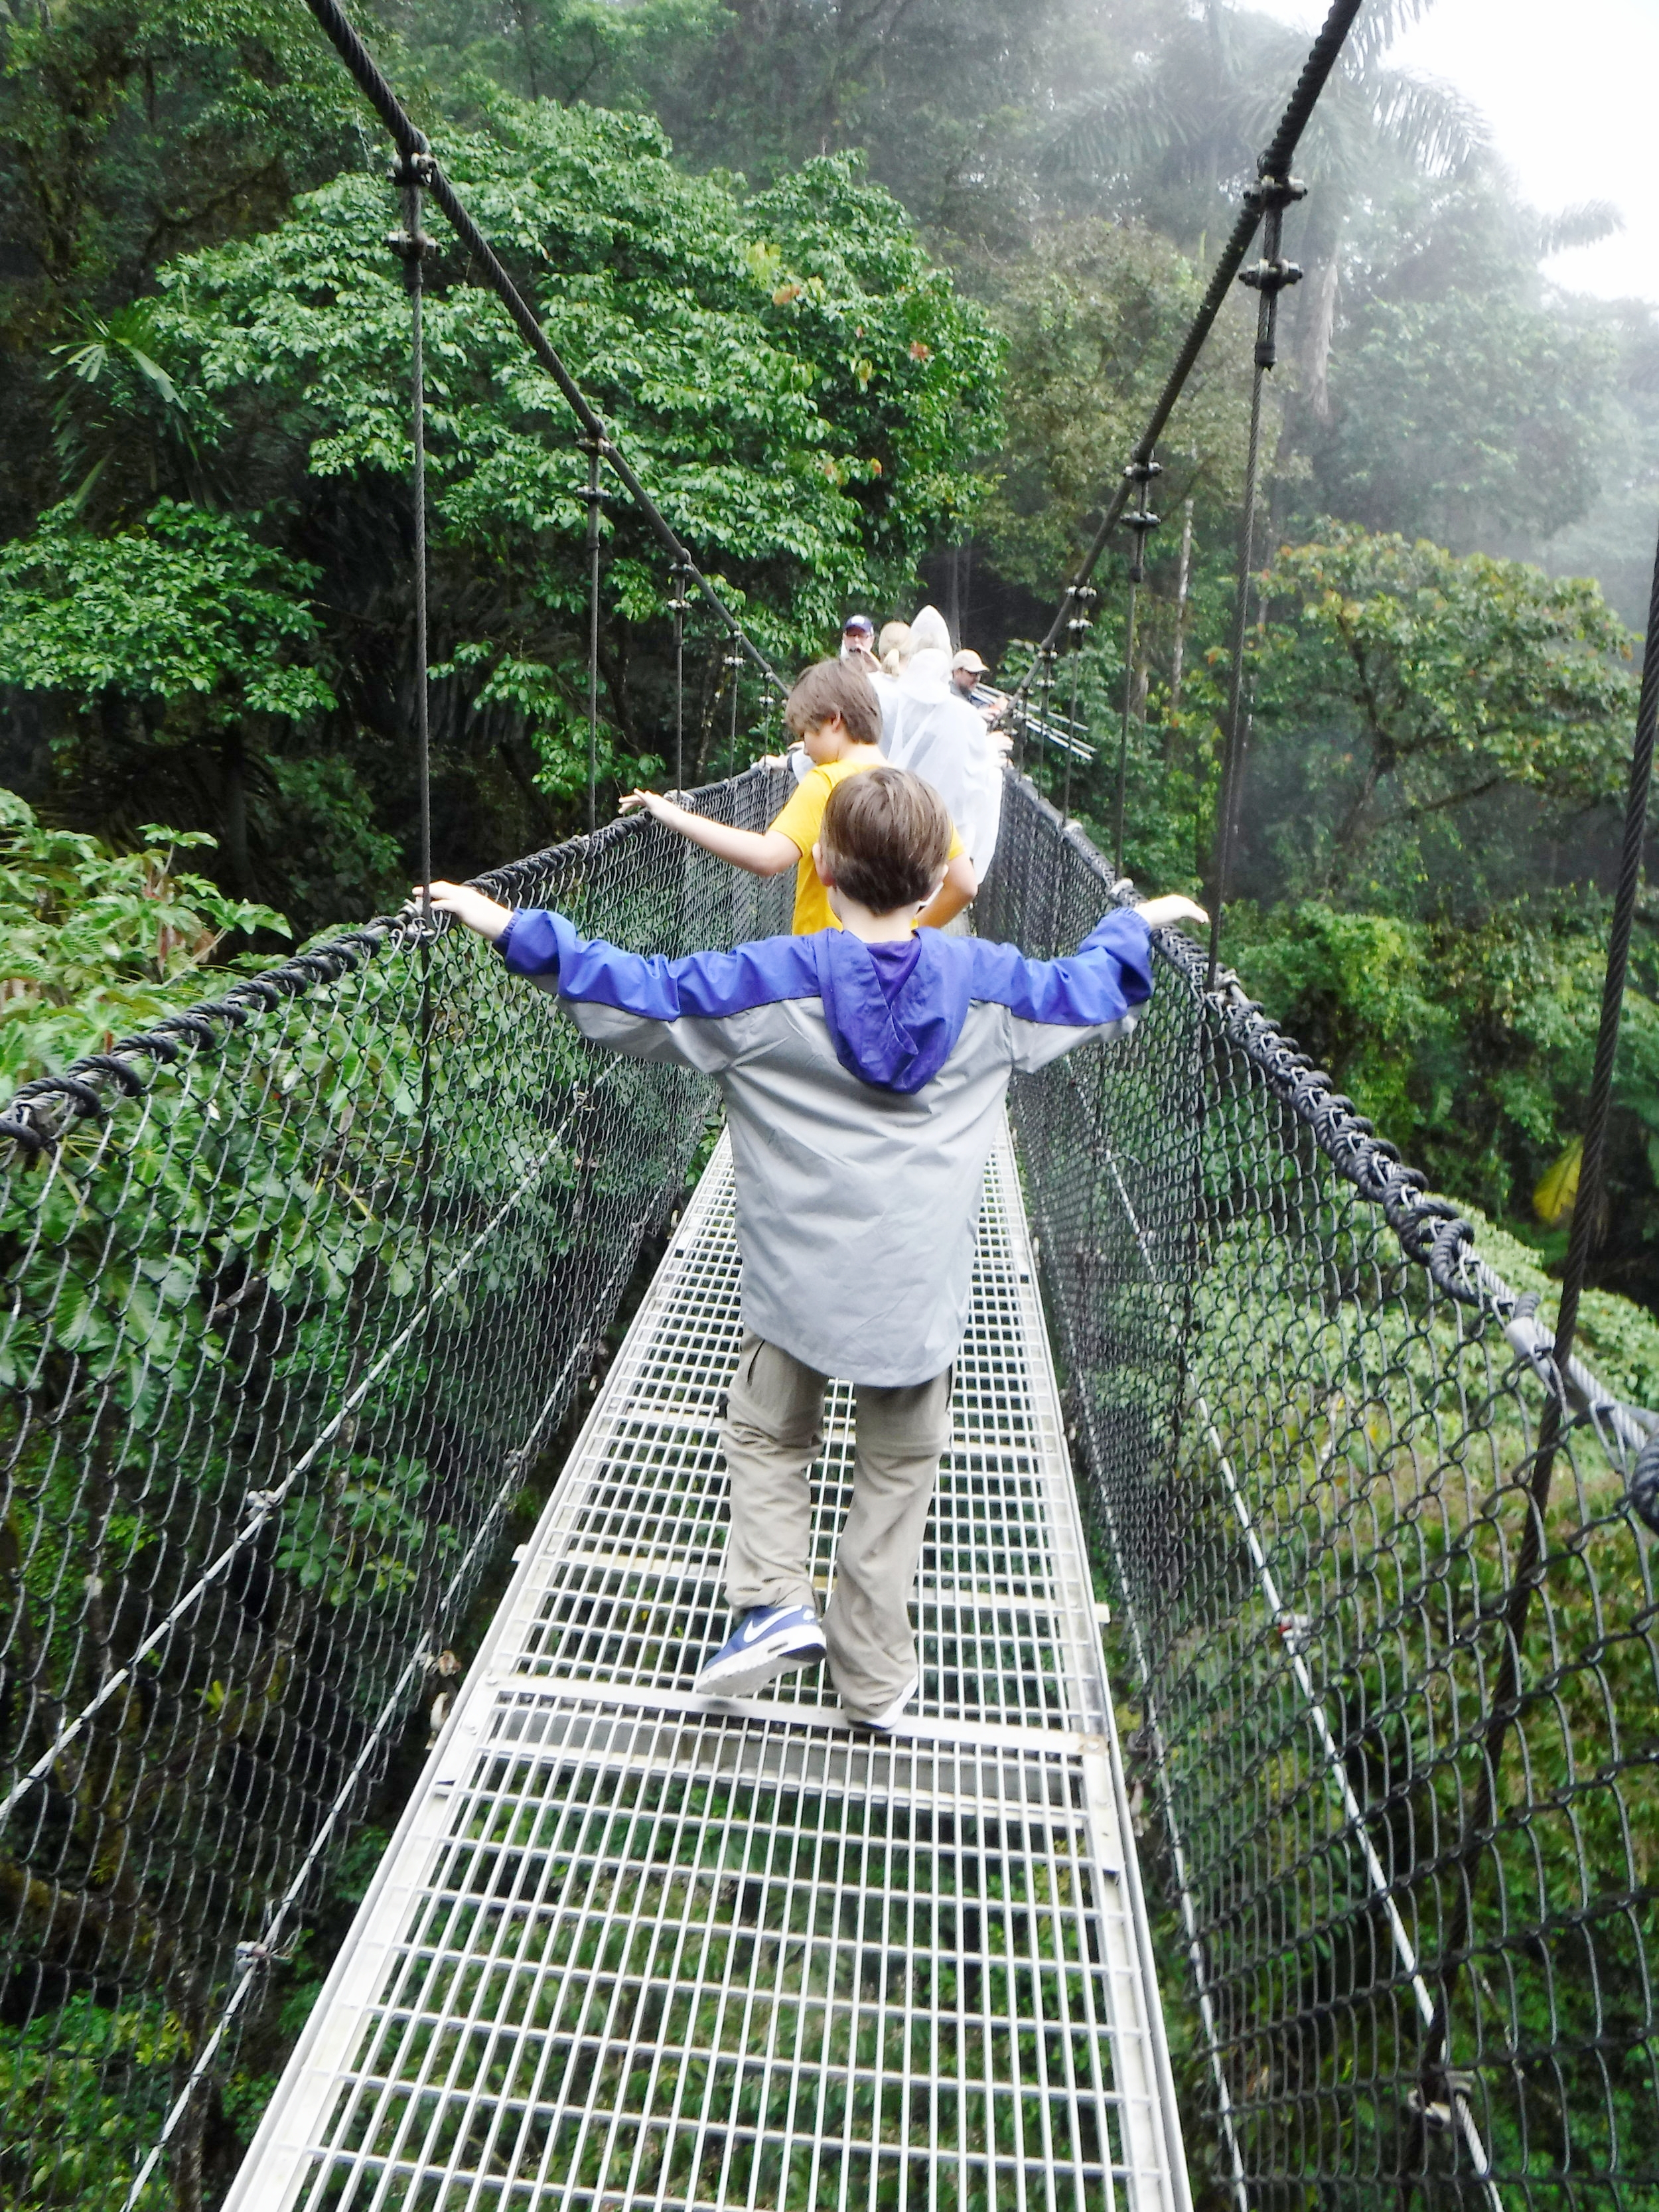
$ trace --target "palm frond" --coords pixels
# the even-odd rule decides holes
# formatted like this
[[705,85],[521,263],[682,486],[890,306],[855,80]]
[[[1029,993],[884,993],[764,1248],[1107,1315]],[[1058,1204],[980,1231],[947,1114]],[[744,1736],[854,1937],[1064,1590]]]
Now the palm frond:
[[1570,206],[1553,215],[1540,215],[1536,220],[1536,251],[1540,260],[1577,247],[1595,244],[1624,229],[1626,218],[1617,206],[1606,200],[1595,200]]
[[1403,69],[1375,71],[1368,85],[1376,131],[1387,144],[1437,177],[1456,177],[1491,149],[1490,129],[1482,113],[1460,93],[1442,81]]

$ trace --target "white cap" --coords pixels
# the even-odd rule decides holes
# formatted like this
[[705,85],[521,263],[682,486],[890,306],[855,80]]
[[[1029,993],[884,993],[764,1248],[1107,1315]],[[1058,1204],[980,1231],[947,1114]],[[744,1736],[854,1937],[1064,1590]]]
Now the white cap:
[[988,666],[975,651],[964,648],[955,655],[951,664],[952,672],[968,670],[976,674],[989,673]]

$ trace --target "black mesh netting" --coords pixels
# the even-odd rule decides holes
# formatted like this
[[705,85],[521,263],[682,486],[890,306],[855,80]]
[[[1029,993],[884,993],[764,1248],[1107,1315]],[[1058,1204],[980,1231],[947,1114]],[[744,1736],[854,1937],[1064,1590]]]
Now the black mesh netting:
[[[546,995],[508,977],[495,952],[464,932],[381,921],[322,945],[215,1003],[21,1094],[3,1198],[4,1511],[0,1522],[0,1723],[5,1758],[0,1887],[0,2205],[19,2208],[196,2203],[205,2082],[226,2027],[259,1998],[266,1960],[291,1942],[318,1872],[337,1856],[405,1722],[456,1668],[449,1644],[511,1510],[599,1348],[647,1235],[677,1199],[713,1103],[702,1078],[592,1052]],[[483,881],[512,904],[559,904],[584,930],[652,951],[728,945],[787,925],[789,878],[762,884],[639,819],[515,865]],[[775,780],[755,771],[701,795],[703,808],[752,828],[777,810]],[[142,2163],[182,2094],[167,2166],[146,2182]]]
[[[1625,1464],[1648,1427],[1576,1362],[1507,1729],[1498,1706],[1547,1374],[1548,1334],[1465,1243],[1466,1233],[1236,987],[1206,1001],[1201,956],[1167,933],[1153,1008],[1127,1048],[1083,1050],[1014,1090],[1015,1126],[1083,1462],[1125,1618],[1121,1655],[1145,1700],[1136,1750],[1153,1851],[1194,1971],[1223,2189],[1261,2205],[1457,2201],[1633,2206],[1659,2203],[1659,2119],[1651,2041],[1659,1932],[1650,1867],[1659,1844],[1658,1667],[1649,1542],[1624,1506]],[[1011,784],[995,871],[978,908],[979,928],[1043,953],[1072,950],[1110,898],[1110,870],[1034,793]]]
[[[21,1100],[5,1199],[4,1833],[0,1838],[0,2205],[195,2205],[207,2088],[415,1706],[434,1694],[471,1592],[705,1129],[710,1093],[686,1073],[598,1055],[476,939],[384,922],[344,937]],[[1059,1344],[1144,1713],[1134,1741],[1152,1853],[1195,1973],[1198,2069],[1209,2049],[1218,2186],[1262,2205],[1462,2197],[1642,2206],[1659,2197],[1647,1975],[1656,1817],[1655,1649],[1645,1547],[1623,1506],[1624,1462],[1648,1426],[1577,1369],[1521,1655],[1513,1726],[1496,1711],[1546,1386],[1540,1324],[1468,1249],[1463,1231],[1235,988],[1206,1001],[1197,952],[1167,939],[1152,1012],[1127,1046],[1083,1051],[1016,1088],[1013,1106]],[[514,903],[558,902],[584,927],[646,950],[726,944],[783,924],[785,896],[640,823],[524,862],[488,880]],[[1045,953],[1073,946],[1113,894],[1103,863],[1025,787],[1013,783],[978,927]],[[779,793],[758,774],[703,794],[728,819],[763,823]],[[144,2165],[171,2112],[169,2158]]]

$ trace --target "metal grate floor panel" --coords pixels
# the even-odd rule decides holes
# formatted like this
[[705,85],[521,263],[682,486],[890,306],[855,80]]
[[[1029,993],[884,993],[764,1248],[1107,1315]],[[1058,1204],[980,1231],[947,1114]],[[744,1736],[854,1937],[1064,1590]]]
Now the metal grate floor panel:
[[[729,1625],[720,1589],[726,1488],[714,1423],[740,1336],[729,1152],[717,1150],[608,1377],[230,2194],[230,2212],[551,2212],[551,2207],[769,2208],[1097,2210],[1121,2192],[1134,2212],[1189,2212],[1186,2177],[1094,1604],[1013,1156],[1005,1131],[988,1172],[973,1310],[916,1600],[923,1688],[902,1737],[874,1744],[842,1723],[826,1671],[785,1675],[758,1698],[711,1703],[691,1686]],[[814,1486],[814,1571],[827,1592],[851,1476],[851,1390],[834,1385]]]

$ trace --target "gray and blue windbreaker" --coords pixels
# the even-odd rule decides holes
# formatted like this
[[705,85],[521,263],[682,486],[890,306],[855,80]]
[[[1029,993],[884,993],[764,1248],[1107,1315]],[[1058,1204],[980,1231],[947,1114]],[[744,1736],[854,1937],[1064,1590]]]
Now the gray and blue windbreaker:
[[744,1325],[817,1370],[856,1382],[891,1387],[927,1382],[955,1359],[966,1327],[982,1175],[1011,1073],[1036,1070],[1086,1040],[1126,1036],[1152,991],[1149,930],[1138,915],[1121,908],[1107,915],[1073,957],[1040,963],[1005,945],[923,930],[905,943],[872,946],[837,928],[674,958],[638,956],[580,936],[560,914],[519,909],[499,943],[508,969],[555,994],[589,1040],[634,1057],[680,1063],[712,1076],[722,1094],[733,1149]]

